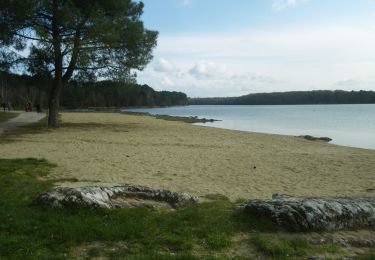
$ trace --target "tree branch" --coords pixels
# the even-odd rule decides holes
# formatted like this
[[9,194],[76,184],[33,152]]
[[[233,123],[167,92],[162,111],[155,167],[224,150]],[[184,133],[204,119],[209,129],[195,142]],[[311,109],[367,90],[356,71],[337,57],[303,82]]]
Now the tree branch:
[[68,80],[72,77],[75,67],[77,63],[79,53],[80,49],[81,37],[81,30],[83,27],[86,21],[86,19],[83,19],[77,26],[77,28],[74,37],[71,59],[68,67],[63,77],[63,82],[68,82]]
[[47,40],[42,39],[29,36],[24,35],[19,33],[14,33],[14,35],[27,39],[32,40],[44,42],[50,42]]

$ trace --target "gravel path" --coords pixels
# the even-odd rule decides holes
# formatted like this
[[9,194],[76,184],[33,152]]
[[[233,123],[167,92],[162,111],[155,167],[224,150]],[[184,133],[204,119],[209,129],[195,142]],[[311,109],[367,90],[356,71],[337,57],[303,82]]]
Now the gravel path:
[[0,124],[0,135],[4,132],[12,129],[18,127],[38,122],[38,121],[44,117],[45,117],[45,113],[28,112],[14,111],[20,114],[15,118],[9,120]]

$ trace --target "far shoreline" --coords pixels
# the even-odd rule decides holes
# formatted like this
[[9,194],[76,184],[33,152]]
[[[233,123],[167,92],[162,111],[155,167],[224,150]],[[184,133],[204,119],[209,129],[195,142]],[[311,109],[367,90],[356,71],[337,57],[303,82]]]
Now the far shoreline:
[[[250,132],[275,134],[293,136],[308,135],[316,137],[327,137],[333,139],[332,143],[336,145],[366,149],[375,150],[375,137],[371,132],[371,128],[375,133],[375,126],[372,122],[375,114],[375,104],[368,105],[364,104],[356,105],[358,104],[342,105],[333,104],[331,105],[271,105],[195,105],[180,107],[156,108],[140,108],[126,109],[125,112],[148,113],[154,115],[182,116],[204,118],[213,118],[220,121],[206,122],[204,126],[226,129]],[[287,115],[292,111],[292,116]]]
[[[143,116],[148,116],[171,121],[180,121],[196,125],[215,128],[219,129],[223,129],[253,133],[276,135],[294,137],[299,137],[310,136],[314,139],[323,139],[323,141],[330,138],[329,144],[351,148],[370,150],[375,150],[375,148],[358,146],[346,144],[336,143],[335,137],[324,135],[313,135],[309,133],[297,133],[293,134],[272,132],[273,131],[256,131],[219,126],[214,123],[226,120],[202,117],[195,115],[188,116],[174,115],[161,113],[143,112],[141,111],[152,109],[186,108],[194,106],[199,107],[212,107],[217,106],[228,107],[258,107],[293,106],[320,106],[313,104],[303,104],[301,105],[197,105],[175,106],[133,107],[124,107],[120,108],[114,107],[92,107],[85,109],[62,109],[61,112],[68,113],[120,113]],[[322,106],[346,106],[351,105],[355,106],[362,105],[366,106],[375,104],[319,104]],[[312,141],[320,141],[318,140],[309,140]]]

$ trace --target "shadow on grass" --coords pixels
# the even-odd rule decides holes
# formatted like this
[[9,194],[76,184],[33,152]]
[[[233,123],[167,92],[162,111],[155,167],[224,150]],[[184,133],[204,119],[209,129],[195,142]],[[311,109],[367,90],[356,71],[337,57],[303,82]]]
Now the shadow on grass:
[[13,142],[17,140],[17,138],[21,137],[26,134],[34,134],[41,133],[49,131],[50,131],[54,128],[47,128],[47,118],[43,118],[37,122],[32,124],[27,125],[15,128],[12,129],[5,132],[1,135],[0,143],[4,143]]
[[133,124],[132,123],[128,124],[116,124],[94,123],[66,123],[60,122],[60,125],[57,127],[47,127],[47,118],[45,117],[37,122],[32,124],[15,128],[5,132],[1,136],[0,143],[7,143],[17,141],[17,139],[27,134],[36,134],[49,132],[59,128],[73,129],[87,131],[94,129],[109,129],[115,132],[128,132],[131,130],[136,130],[138,126],[137,122]]
[[19,114],[20,113],[6,112],[0,112],[0,123],[7,121],[18,116]]

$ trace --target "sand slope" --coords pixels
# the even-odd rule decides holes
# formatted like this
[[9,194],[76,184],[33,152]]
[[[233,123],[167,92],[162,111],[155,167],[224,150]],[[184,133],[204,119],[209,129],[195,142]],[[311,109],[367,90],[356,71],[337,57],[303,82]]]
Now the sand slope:
[[226,195],[232,199],[241,198],[267,198],[278,192],[297,196],[334,195],[375,195],[366,189],[375,189],[375,151],[343,147],[317,142],[313,142],[293,137],[242,132],[190,125],[185,123],[164,121],[145,116],[137,116],[106,113],[64,113],[62,117],[64,124],[61,128],[45,133],[24,135],[19,138],[17,142],[0,144],[0,158],[21,158],[28,157],[45,158],[58,165],[50,178],[77,178],[81,182],[76,184],[63,183],[63,185],[81,185],[87,182],[98,181],[109,184],[120,183],[131,183],[194,193],[199,195],[218,193]]

